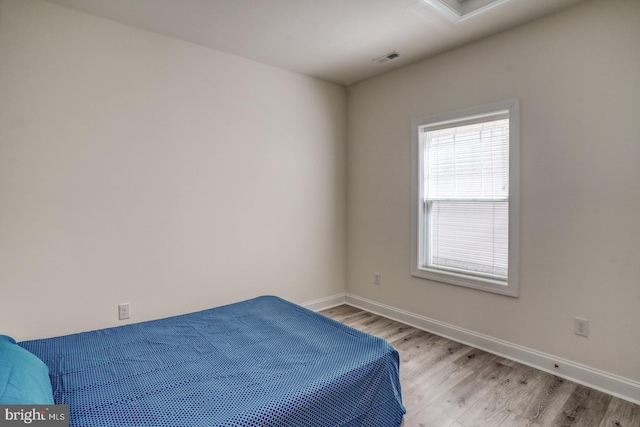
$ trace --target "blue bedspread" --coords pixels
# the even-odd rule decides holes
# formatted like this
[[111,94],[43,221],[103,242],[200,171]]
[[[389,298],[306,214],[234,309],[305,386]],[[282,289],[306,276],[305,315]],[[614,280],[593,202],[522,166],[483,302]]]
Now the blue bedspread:
[[70,425],[74,427],[283,426],[373,426],[378,427],[399,426],[405,411],[401,400],[398,353],[385,341],[366,334],[276,297],[264,296],[247,301],[194,313],[147,322],[53,338],[21,342],[21,346],[41,358],[49,367],[55,402],[70,405]]

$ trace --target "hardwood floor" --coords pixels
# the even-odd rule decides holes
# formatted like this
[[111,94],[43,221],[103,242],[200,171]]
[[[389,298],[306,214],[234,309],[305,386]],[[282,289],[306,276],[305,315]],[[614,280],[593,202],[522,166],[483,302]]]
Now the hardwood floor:
[[397,349],[400,355],[400,370],[403,399],[407,411],[402,427],[474,427],[478,426],[525,427],[559,426],[568,427],[640,427],[640,406],[521,364],[347,305],[319,312],[357,329],[385,339]]

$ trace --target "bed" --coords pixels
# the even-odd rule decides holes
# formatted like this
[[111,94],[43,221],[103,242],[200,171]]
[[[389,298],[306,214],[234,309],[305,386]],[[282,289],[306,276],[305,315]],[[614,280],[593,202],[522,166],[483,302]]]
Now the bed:
[[20,342],[19,346],[40,358],[48,366],[55,404],[69,404],[70,427],[257,426],[369,426],[382,427],[400,426],[405,410],[402,403],[399,376],[399,359],[397,351],[384,340],[369,335],[274,296],[264,296],[234,304],[164,319],[52,338]]

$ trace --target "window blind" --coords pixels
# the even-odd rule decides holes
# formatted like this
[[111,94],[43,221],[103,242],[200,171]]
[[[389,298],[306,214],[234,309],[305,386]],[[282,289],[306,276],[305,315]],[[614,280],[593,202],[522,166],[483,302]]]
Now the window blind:
[[438,123],[423,127],[424,155],[424,198],[426,241],[424,266],[429,268],[489,277],[506,281],[508,274],[509,170],[509,120],[506,112],[500,112],[492,115],[472,118],[452,123]]

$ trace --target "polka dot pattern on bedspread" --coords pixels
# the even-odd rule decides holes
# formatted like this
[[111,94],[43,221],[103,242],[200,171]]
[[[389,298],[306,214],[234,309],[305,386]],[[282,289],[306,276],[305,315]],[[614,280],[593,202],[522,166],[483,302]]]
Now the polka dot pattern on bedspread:
[[265,296],[243,302],[175,317],[53,338],[18,343],[48,364],[56,403],[70,405],[70,427],[277,426],[366,426],[385,427],[399,426],[405,411],[401,399],[398,352],[386,342],[276,297]]

